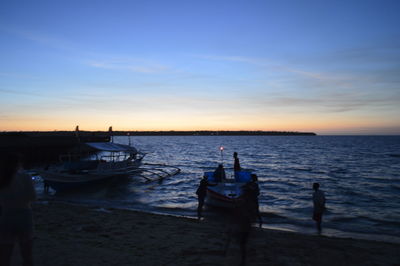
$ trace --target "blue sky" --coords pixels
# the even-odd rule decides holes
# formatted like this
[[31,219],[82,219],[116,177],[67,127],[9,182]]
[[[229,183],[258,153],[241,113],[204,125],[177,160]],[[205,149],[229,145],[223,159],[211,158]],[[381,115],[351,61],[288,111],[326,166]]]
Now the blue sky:
[[321,134],[400,134],[400,1],[175,1],[3,1],[0,6],[0,130],[73,130],[76,124],[83,130],[105,130],[111,125],[117,130],[273,130],[312,131]]

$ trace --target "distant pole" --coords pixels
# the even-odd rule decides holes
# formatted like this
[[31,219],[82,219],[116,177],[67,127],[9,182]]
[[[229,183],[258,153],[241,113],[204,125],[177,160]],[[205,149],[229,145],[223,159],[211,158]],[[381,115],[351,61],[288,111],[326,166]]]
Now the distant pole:
[[221,164],[223,164],[223,153],[224,147],[222,146],[220,146],[221,158]]
[[130,147],[131,145],[131,137],[129,132],[127,133],[128,137],[128,141]]
[[79,142],[80,142],[79,131],[79,125],[77,125],[75,129],[75,135],[78,141]]
[[111,139],[112,144],[113,142],[113,137],[112,130],[112,126],[110,126],[109,129],[109,135]]

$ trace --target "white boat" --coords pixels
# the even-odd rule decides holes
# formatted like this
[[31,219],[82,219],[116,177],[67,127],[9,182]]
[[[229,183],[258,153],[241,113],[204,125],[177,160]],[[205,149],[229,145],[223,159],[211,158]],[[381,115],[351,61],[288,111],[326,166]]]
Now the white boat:
[[39,172],[45,183],[57,191],[62,191],[83,186],[101,182],[108,179],[120,176],[125,176],[136,171],[141,164],[142,160],[145,155],[132,146],[106,142],[82,143],[74,152],[66,155],[60,156],[60,163],[49,167],[45,170]]
[[247,171],[241,171],[235,173],[234,178],[228,179],[224,179],[220,181],[217,180],[214,175],[214,172],[205,172],[204,174],[207,178],[209,183],[214,184],[207,187],[207,192],[205,202],[208,205],[216,207],[229,208],[234,208],[236,205],[238,200],[242,197],[243,193],[243,186],[251,180],[251,172]]

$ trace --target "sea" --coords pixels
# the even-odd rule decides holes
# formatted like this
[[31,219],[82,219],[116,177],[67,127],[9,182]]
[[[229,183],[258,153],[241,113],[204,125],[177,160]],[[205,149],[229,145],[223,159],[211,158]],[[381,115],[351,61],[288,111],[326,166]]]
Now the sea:
[[[129,144],[146,154],[143,163],[148,170],[147,175],[133,174],[123,179],[93,187],[61,194],[51,191],[47,195],[43,190],[43,183],[39,175],[35,177],[36,188],[42,202],[61,201],[77,204],[94,205],[104,209],[111,208],[130,209],[162,214],[196,218],[197,198],[195,192],[204,172],[214,170],[219,163],[223,163],[228,177],[233,175],[233,152],[237,152],[242,168],[250,170],[257,174],[261,193],[259,197],[260,210],[263,218],[264,228],[297,232],[307,234],[316,234],[315,224],[312,218],[312,184],[317,181],[325,193],[327,210],[323,218],[323,235],[336,237],[365,239],[400,243],[400,136],[213,136],[113,136],[114,143]],[[159,169],[162,167],[181,170],[177,175],[163,176],[151,168]],[[217,210],[205,207],[204,212],[212,215],[219,215]]]

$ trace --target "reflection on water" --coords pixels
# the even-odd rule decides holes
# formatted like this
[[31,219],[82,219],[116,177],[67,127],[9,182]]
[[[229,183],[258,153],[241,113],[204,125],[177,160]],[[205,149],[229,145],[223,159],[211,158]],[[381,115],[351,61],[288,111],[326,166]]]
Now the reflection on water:
[[[400,154],[400,137],[396,136],[144,136],[131,138],[132,144],[140,150],[147,153],[144,163],[164,163],[181,168],[181,173],[158,182],[148,182],[140,176],[131,176],[123,180],[111,180],[108,184],[62,195],[51,196],[59,199],[127,208],[139,209],[190,216],[194,216],[197,203],[195,191],[204,171],[213,170],[222,159],[228,173],[232,174],[233,160],[232,155],[234,151],[238,152],[242,167],[255,170],[258,175],[261,190],[260,203],[261,210],[268,226],[288,225],[286,229],[307,230],[314,227],[311,218],[311,184],[318,181],[326,194],[328,211],[324,219],[326,231],[336,235],[340,232],[348,232],[390,235],[400,237],[400,200],[398,196],[400,192],[400,156],[394,156]],[[128,137],[115,137],[114,142],[128,144]],[[225,148],[222,158],[219,147]],[[37,189],[42,189],[39,181]]]

